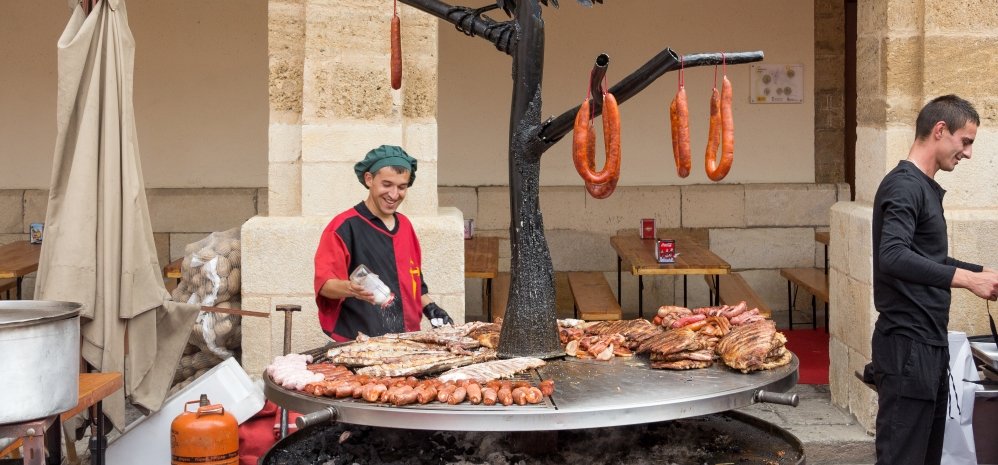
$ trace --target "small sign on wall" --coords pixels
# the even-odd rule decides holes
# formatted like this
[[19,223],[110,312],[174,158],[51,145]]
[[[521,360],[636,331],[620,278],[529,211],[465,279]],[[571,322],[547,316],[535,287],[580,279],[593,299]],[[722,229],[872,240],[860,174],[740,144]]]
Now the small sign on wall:
[[780,65],[772,64],[752,64],[750,73],[751,81],[751,90],[750,103],[802,103],[804,90],[803,69],[803,64]]

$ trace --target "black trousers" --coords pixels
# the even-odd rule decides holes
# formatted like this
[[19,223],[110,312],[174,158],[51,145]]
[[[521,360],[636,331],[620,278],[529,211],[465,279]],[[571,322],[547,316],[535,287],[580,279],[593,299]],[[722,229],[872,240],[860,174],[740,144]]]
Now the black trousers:
[[902,335],[884,335],[875,330],[872,341],[872,354],[875,383],[877,387],[879,409],[876,421],[876,439],[877,465],[893,465],[940,464],[942,449],[948,397],[948,348],[924,344]]

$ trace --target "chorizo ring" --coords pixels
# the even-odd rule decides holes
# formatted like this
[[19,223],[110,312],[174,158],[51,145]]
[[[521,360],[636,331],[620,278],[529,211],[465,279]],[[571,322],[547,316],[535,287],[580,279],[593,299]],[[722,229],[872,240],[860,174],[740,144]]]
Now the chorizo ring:
[[575,121],[573,140],[573,160],[577,171],[585,181],[594,184],[607,184],[611,179],[619,178],[620,164],[620,129],[619,110],[615,99],[611,93],[605,93],[603,104],[603,115],[604,143],[606,154],[606,161],[602,170],[595,172],[595,134],[590,126],[589,111],[590,100],[588,99],[581,105]]

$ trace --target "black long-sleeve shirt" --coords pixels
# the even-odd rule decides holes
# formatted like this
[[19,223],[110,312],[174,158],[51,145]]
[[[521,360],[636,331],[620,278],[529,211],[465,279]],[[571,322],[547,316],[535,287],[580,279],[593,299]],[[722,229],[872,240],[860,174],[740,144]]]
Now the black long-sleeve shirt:
[[952,280],[957,267],[976,272],[983,270],[981,266],[956,260],[948,256],[947,228],[942,203],[945,190],[910,161],[902,160],[882,181],[875,196],[873,215],[873,287],[875,308],[880,313],[875,328],[883,334],[900,334],[931,345],[946,346]]

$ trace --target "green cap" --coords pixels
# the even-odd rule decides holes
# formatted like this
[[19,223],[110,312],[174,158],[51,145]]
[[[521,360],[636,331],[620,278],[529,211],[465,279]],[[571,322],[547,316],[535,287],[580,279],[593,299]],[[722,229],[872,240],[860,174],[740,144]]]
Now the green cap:
[[367,187],[364,178],[364,174],[368,172],[375,173],[382,168],[389,166],[395,166],[403,168],[410,172],[410,186],[414,183],[417,167],[417,160],[406,153],[401,147],[390,145],[383,145],[368,152],[363,159],[355,165],[355,172],[361,184]]

